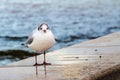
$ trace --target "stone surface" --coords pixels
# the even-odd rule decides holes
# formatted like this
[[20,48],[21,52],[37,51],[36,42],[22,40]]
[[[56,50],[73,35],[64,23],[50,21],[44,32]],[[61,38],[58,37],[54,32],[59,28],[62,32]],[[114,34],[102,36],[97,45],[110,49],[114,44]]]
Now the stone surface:
[[[102,78],[103,77],[104,79],[107,74],[109,78],[109,74],[116,73],[118,74],[116,75],[120,75],[120,37],[120,33],[118,32],[119,33],[114,33],[100,38],[88,41],[78,44],[65,48],[51,52],[47,53],[47,61],[51,63],[52,63],[52,65],[42,66],[32,66],[34,63],[34,57],[29,57],[31,58],[26,59],[0,67],[0,80],[96,80],[94,79],[98,80]],[[43,55],[39,55],[38,58],[38,62],[41,63],[42,63],[43,59]],[[36,70],[38,70],[37,75],[36,74]]]

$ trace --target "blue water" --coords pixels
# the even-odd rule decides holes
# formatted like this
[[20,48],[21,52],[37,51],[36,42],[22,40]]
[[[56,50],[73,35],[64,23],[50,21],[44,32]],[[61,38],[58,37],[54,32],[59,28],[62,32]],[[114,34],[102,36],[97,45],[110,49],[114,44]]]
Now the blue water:
[[[0,5],[0,43],[1,41],[0,47],[0,51],[15,50],[25,50],[29,52],[33,51],[20,45],[21,43],[25,42],[26,39],[29,33],[39,25],[44,22],[48,24],[55,35],[56,39],[56,45],[48,51],[52,51],[58,49],[75,44],[79,43],[86,40],[92,39],[111,33],[116,32],[120,30],[120,0],[1,0]],[[0,58],[0,64],[6,64],[10,62],[12,60],[5,58],[4,60]]]

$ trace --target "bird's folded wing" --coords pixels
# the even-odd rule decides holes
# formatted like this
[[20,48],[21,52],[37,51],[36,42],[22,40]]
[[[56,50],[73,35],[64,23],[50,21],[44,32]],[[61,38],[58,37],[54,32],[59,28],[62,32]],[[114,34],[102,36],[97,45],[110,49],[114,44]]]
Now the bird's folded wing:
[[28,41],[27,39],[26,44],[31,44],[33,42],[33,38],[28,38]]

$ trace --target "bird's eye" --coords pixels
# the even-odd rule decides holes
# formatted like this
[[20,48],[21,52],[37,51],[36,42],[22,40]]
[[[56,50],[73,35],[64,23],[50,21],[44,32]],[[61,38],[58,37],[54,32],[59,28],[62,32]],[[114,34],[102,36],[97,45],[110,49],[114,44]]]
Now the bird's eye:
[[42,30],[41,26],[40,29],[41,30]]
[[38,30],[42,30],[41,26],[40,28],[39,26]]
[[49,28],[50,27],[47,27],[47,31]]

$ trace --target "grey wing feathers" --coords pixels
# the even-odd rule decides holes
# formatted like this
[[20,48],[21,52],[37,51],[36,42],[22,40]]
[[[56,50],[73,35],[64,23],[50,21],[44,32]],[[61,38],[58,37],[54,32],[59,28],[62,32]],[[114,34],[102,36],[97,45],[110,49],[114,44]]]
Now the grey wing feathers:
[[33,35],[37,30],[36,29],[31,32],[33,33],[30,33],[27,40],[24,45],[27,46],[29,45],[27,44],[31,44],[33,41]]
[[33,42],[33,38],[28,38],[28,40],[24,43],[20,44],[27,47],[29,47],[27,46]]
[[33,37],[32,37],[35,31],[35,29],[33,32],[29,34],[28,39],[26,42],[26,44],[31,44],[33,41]]
[[31,44],[33,42],[33,38],[29,38],[26,42],[25,44]]

